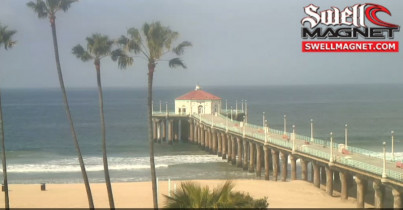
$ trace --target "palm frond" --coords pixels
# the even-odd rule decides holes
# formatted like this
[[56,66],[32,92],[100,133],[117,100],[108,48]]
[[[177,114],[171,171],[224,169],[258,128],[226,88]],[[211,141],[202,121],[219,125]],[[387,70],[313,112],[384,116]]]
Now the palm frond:
[[87,51],[95,57],[97,58],[101,58],[101,57],[110,55],[112,47],[114,42],[111,40],[110,40],[108,36],[97,33],[96,33],[89,37],[86,38],[87,42]]
[[77,46],[73,47],[72,52],[75,56],[85,62],[90,60],[93,59],[93,58],[90,53],[89,53],[80,45],[75,45]]
[[60,9],[64,11],[65,12],[70,8],[72,3],[79,1],[77,0],[58,0],[60,1],[58,9]]
[[37,13],[38,18],[46,18],[48,15],[48,11],[46,3],[42,0],[37,0],[36,3],[32,1],[28,2],[27,5],[29,7],[36,13]]
[[176,47],[172,49],[174,50],[171,50],[177,55],[182,55],[184,53],[184,49],[185,47],[189,47],[193,45],[190,42],[186,41],[185,41],[181,43]]
[[172,68],[181,67],[185,69],[187,68],[184,64],[180,58],[174,58],[170,60],[169,61],[169,67]]
[[12,36],[17,32],[14,30],[10,30],[6,29],[9,27],[0,25],[0,47],[3,43],[5,49],[7,50],[9,48],[13,47],[16,42],[12,40]]
[[124,51],[120,49],[117,49],[111,52],[111,57],[113,61],[118,62],[118,67],[121,69],[125,69],[129,66],[133,65],[133,61],[134,61],[132,57],[128,56]]

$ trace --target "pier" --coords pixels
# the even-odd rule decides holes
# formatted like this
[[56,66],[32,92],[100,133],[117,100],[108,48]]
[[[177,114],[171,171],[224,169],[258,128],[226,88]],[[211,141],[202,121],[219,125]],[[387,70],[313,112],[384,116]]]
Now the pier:
[[[310,182],[317,187],[324,185],[327,193],[333,196],[336,184],[342,200],[354,195],[357,201],[357,207],[361,208],[365,207],[366,196],[373,198],[375,208],[383,208],[387,191],[393,196],[393,208],[402,208],[403,179],[402,175],[403,169],[399,168],[400,163],[386,157],[380,158],[373,152],[356,147],[333,143],[331,135],[329,141],[296,134],[294,127],[289,133],[285,129],[281,131],[270,128],[268,124],[259,126],[248,123],[247,116],[247,108],[242,105],[242,109],[229,110],[225,109],[210,113],[196,112],[168,112],[167,107],[165,111],[153,112],[153,140],[160,143],[166,141],[170,144],[180,140],[199,145],[203,149],[226,160],[235,167],[245,170],[269,181],[283,181],[299,179]],[[297,166],[302,170],[297,175]],[[356,192],[351,193],[352,189]]]

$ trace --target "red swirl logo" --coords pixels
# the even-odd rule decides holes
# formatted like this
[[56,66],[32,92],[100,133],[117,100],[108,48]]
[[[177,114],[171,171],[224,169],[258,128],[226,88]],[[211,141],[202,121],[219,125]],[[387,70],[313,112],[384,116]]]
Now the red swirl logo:
[[391,14],[389,10],[383,6],[375,4],[365,4],[369,6],[370,7],[367,7],[365,12],[367,19],[373,23],[373,24],[385,27],[393,28],[398,27],[400,26],[393,24],[380,20],[377,16],[378,11],[379,12],[383,12],[386,13],[391,16]]

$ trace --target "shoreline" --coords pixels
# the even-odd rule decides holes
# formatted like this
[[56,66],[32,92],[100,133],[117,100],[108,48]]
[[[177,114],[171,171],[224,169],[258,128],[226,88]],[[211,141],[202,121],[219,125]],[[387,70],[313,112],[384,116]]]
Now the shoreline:
[[[332,197],[326,194],[324,190],[316,188],[310,183],[305,181],[299,180],[283,182],[279,181],[278,182],[262,180],[248,179],[235,179],[231,181],[235,184],[234,190],[248,193],[254,198],[262,198],[266,196],[268,198],[269,208],[356,208],[356,201],[353,197],[344,201],[340,199],[338,191]],[[88,208],[88,204],[84,184],[80,183],[74,184],[46,184],[46,191],[41,191],[41,184],[9,184],[10,203],[10,207],[17,208]],[[120,182],[111,184],[114,194],[115,206],[118,208],[152,208],[151,186],[151,182]],[[109,207],[105,183],[92,183],[91,188],[96,209]],[[220,180],[217,179],[213,180],[171,180],[171,190],[173,191],[175,183],[178,190],[181,181],[193,181],[202,185],[208,185],[210,190],[224,183],[225,179]],[[163,207],[165,199],[163,195],[168,195],[168,181],[158,181],[159,189],[159,207]],[[0,206],[4,206],[4,192],[0,199]],[[368,203],[365,207],[372,207]]]

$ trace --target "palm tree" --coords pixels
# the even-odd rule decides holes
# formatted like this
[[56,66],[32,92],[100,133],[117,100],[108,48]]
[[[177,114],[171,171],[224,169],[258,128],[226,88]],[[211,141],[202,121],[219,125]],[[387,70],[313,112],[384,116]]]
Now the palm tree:
[[[3,177],[4,190],[5,194],[5,208],[9,210],[9,202],[8,183],[7,174],[6,157],[5,146],[4,131],[3,118],[1,102],[1,92],[0,94],[0,130],[1,134],[0,136],[1,140],[2,154]],[[0,47],[3,45],[6,50],[12,47],[15,43],[16,42],[12,40],[12,36],[16,33],[16,31],[7,29],[7,26],[2,26],[0,23]]]
[[[185,41],[181,43],[176,47],[172,49],[172,44],[177,38],[179,34],[168,27],[163,26],[158,22],[154,22],[150,24],[145,23],[142,28],[142,35],[139,30],[135,28],[128,29],[127,33],[129,37],[123,36],[117,41],[124,49],[119,49],[112,52],[112,59],[118,62],[118,66],[121,68],[125,68],[133,64],[134,55],[140,54],[140,56],[148,61],[148,96],[147,100],[148,112],[148,135],[149,147],[150,163],[152,183],[153,200],[154,208],[158,208],[156,184],[156,176],[154,158],[154,143],[152,137],[152,93],[153,75],[158,61],[163,61],[161,58],[170,53],[178,55],[183,54],[185,47],[191,46],[190,42]],[[173,68],[178,67],[187,68],[179,57],[168,59],[169,67]]]
[[101,75],[100,71],[101,63],[100,64],[101,59],[107,56],[110,56],[113,43],[107,36],[99,34],[94,34],[90,37],[86,37],[87,43],[87,51],[81,45],[77,45],[73,48],[72,52],[78,58],[85,62],[90,60],[94,60],[95,69],[96,69],[98,89],[99,98],[100,114],[101,124],[102,140],[103,158],[104,172],[110,206],[111,210],[115,208],[112,190],[109,173],[107,157],[106,147],[105,124],[103,106],[103,95],[101,81]]
[[81,170],[87,194],[89,205],[90,208],[94,208],[93,200],[88,178],[85,167],[83,159],[78,142],[72,118],[70,111],[62,74],[59,57],[57,37],[56,34],[56,23],[55,21],[56,17],[56,13],[61,10],[65,12],[70,8],[71,4],[78,0],[36,0],[36,2],[32,1],[28,2],[27,6],[33,9],[37,14],[38,18],[44,18],[48,17],[51,25],[53,41],[55,57],[57,70],[60,86],[62,91],[65,108],[66,114],[69,122],[74,144],[76,149]]
[[227,181],[225,184],[216,188],[212,191],[210,191],[208,186],[202,187],[192,182],[181,182],[181,188],[171,196],[164,195],[166,199],[166,203],[165,208],[268,208],[267,198],[257,199],[253,199],[249,194],[245,194],[240,192],[232,192],[234,186],[231,181]]

